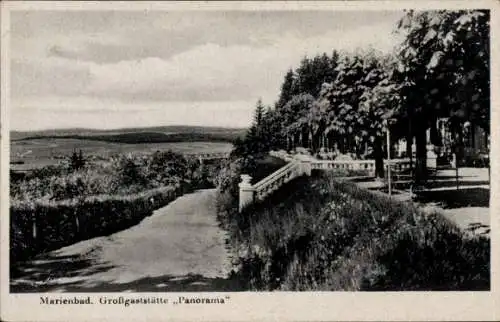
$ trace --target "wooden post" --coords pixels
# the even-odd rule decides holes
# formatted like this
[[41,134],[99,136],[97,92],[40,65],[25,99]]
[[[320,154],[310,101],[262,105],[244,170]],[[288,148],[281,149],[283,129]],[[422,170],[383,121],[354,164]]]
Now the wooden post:
[[36,215],[37,214],[33,213],[32,218],[32,233],[33,239],[36,243],[37,239],[37,234],[38,236],[36,221]]
[[244,174],[240,176],[242,181],[239,184],[239,212],[241,212],[244,208],[245,207],[250,204],[253,203],[254,199],[254,189],[251,183],[251,181],[252,177],[248,175]]
[[459,181],[458,164],[458,158],[456,153],[454,153],[453,156],[453,161],[452,161],[454,165],[455,169],[456,185],[457,190],[459,190]]
[[76,232],[77,237],[80,233],[80,225],[78,215],[75,211],[75,218]]
[[[491,172],[490,157],[489,158],[490,154],[490,153],[488,149],[488,162],[487,166],[488,170],[488,183],[490,190],[491,188]],[[484,158],[483,160],[483,164],[485,162]]]
[[491,188],[491,170],[489,162],[488,164],[488,183],[490,190]]
[[392,195],[391,178],[391,158],[390,151],[391,153],[390,142],[390,132],[388,124],[387,127],[387,165],[388,185],[388,192],[390,197]]

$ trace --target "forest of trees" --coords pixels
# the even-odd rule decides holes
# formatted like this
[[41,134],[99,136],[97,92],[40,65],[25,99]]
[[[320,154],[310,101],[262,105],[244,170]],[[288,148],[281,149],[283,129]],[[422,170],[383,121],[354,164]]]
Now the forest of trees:
[[[350,153],[359,158],[376,159],[376,176],[383,176],[383,159],[385,155],[385,133],[389,127],[393,143],[402,138],[416,144],[415,181],[420,182],[426,180],[427,132],[430,128],[432,144],[440,145],[436,122],[438,118],[448,118],[448,129],[454,137],[453,142],[456,152],[463,141],[463,127],[466,122],[479,126],[489,135],[490,106],[489,25],[489,10],[470,11],[406,11],[395,28],[395,32],[402,33],[404,40],[393,53],[385,54],[372,50],[345,53],[334,50],[331,54],[324,53],[311,58],[304,57],[297,68],[286,73],[279,96],[273,106],[265,106],[261,100],[257,102],[254,121],[245,138],[235,142],[235,155],[246,155],[277,149],[289,150],[299,146],[307,148],[313,152],[334,150],[340,153]],[[407,155],[412,155],[411,145],[407,145]]]

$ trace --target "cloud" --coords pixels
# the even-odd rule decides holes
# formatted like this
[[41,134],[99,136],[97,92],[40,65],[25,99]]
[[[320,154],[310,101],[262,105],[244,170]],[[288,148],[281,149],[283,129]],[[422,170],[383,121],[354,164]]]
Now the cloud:
[[72,58],[99,63],[108,63],[152,57],[167,59],[176,54],[207,43],[217,44],[222,46],[249,45],[255,47],[272,45],[283,33],[290,33],[300,40],[320,36],[332,30],[355,30],[361,26],[393,24],[402,12],[383,11],[379,12],[368,11],[364,12],[350,11],[339,12],[321,11],[279,11],[261,12],[257,11],[177,12],[53,12],[33,12],[17,12],[12,14],[12,32],[15,37],[19,37],[24,41],[49,41],[60,50],[54,53],[56,55],[70,51]]
[[128,99],[133,98],[155,100],[210,100],[222,100],[245,99],[258,96],[267,92],[270,78],[276,82],[276,65],[286,66],[278,51],[266,48],[260,49],[247,46],[236,46],[224,47],[214,44],[204,44],[166,60],[155,58],[149,58],[131,61],[123,61],[115,64],[99,65],[92,65],[90,71],[95,80],[88,89],[89,93],[101,96],[116,95]]
[[[238,110],[239,116],[246,115],[248,124],[255,101],[260,97],[268,104],[277,99],[282,80],[287,69],[296,67],[304,56],[331,52],[335,49],[351,51],[357,48],[369,46],[387,52],[398,40],[391,32],[399,13],[362,13],[334,14],[327,12],[287,12],[265,13],[261,12],[203,13],[124,13],[78,12],[67,16],[48,12],[13,15],[11,51],[12,96],[15,102],[30,100],[30,107],[42,97],[51,97],[54,106],[59,106],[59,112],[63,116],[66,109],[80,110],[84,114],[88,104],[93,105],[95,115],[115,115],[116,110],[161,104],[187,108],[193,104],[218,104],[228,109],[235,101],[245,112]],[[178,123],[189,123],[193,115],[177,113]],[[46,101],[40,108],[50,109],[51,116],[59,113]],[[215,114],[219,120],[224,116],[218,109]],[[97,108],[97,101],[108,102]],[[147,115],[161,117],[150,110]],[[211,120],[209,114],[205,114],[205,120]]]
[[[50,50],[51,56],[42,60],[15,61],[13,65],[14,74],[13,85],[16,94],[37,94],[86,95],[102,97],[113,97],[125,100],[182,101],[213,101],[247,99],[262,97],[272,101],[276,98],[283,75],[288,68],[297,66],[303,56],[325,52],[331,53],[333,49],[353,50],[359,47],[369,45],[386,52],[395,44],[388,28],[370,26],[351,31],[339,30],[331,31],[322,35],[305,39],[298,38],[292,33],[283,34],[269,46],[232,45],[227,46],[211,43],[200,45],[166,59],[155,57],[131,60],[124,60],[114,63],[103,64],[86,61],[75,61],[73,52],[53,46]],[[371,42],[366,41],[369,33]]]
[[11,93],[14,98],[26,96],[49,95],[78,96],[82,94],[92,81],[92,76],[88,65],[83,63],[73,62],[70,63],[66,60],[58,58],[49,58],[45,59],[32,59],[28,60],[20,59],[13,59],[11,62]]
[[253,114],[255,102],[251,101],[220,101],[208,102],[204,101],[192,102],[143,102],[139,105],[132,102],[125,102],[115,99],[110,99],[79,97],[40,96],[20,99],[16,99],[12,104],[16,107],[10,110],[10,128],[18,130],[32,130],[54,128],[73,128],[77,127],[110,129],[142,126],[177,125],[205,125],[229,127],[246,127]]

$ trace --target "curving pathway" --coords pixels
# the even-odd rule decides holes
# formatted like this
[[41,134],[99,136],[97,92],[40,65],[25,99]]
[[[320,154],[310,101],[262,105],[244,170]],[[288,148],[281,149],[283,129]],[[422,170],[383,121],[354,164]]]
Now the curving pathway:
[[41,256],[19,268],[21,274],[11,280],[11,292],[62,291],[80,292],[155,291],[233,291],[238,289],[237,283],[227,278],[230,272],[229,255],[225,247],[225,237],[216,220],[215,189],[208,189],[185,195],[177,199],[168,205],[155,211],[152,216],[145,218],[140,224],[109,236],[86,240]]

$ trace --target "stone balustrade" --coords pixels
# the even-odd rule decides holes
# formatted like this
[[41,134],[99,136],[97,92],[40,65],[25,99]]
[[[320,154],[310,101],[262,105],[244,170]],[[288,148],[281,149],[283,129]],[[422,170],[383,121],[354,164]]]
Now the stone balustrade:
[[289,162],[293,160],[293,156],[289,155],[286,151],[282,150],[278,150],[280,151],[270,151],[269,154],[271,156],[282,159],[283,160]]
[[254,189],[251,183],[251,176],[245,174],[241,175],[241,180],[242,180],[239,185],[239,208],[240,212],[245,207],[250,204],[254,202]]
[[[311,156],[305,155],[296,155],[292,156],[284,151],[271,151],[269,154],[274,157],[281,158],[289,163],[255,184],[251,185],[251,177],[245,174],[241,176],[242,181],[240,184],[240,200],[239,205],[240,211],[246,206],[256,201],[262,201],[269,195],[280,188],[283,185],[297,177],[304,175],[310,176],[312,170],[337,170],[366,171],[369,176],[375,176],[375,160],[318,160]],[[411,164],[409,159],[393,159],[392,161],[384,160],[385,167],[390,165],[392,171],[403,171],[410,168]]]
[[256,201],[262,201],[269,195],[280,188],[281,186],[298,177],[304,174],[304,165],[300,162],[290,162],[270,175],[253,185],[251,183],[251,177],[245,174],[241,176],[241,182],[239,185],[240,192],[239,197],[239,207],[240,211],[246,206]]
[[388,162],[386,161],[388,160],[384,160],[384,166],[387,168],[390,163],[391,169],[391,171],[396,171],[400,172],[402,171],[409,170],[411,167],[411,163],[409,159],[393,159]]
[[351,160],[347,161],[327,160],[316,160],[311,162],[311,168],[317,170],[362,170],[367,171],[370,175],[374,175],[375,171],[375,160]]
[[269,195],[273,192],[277,190],[283,185],[287,183],[293,179],[299,176],[303,175],[303,168],[301,163],[297,162],[292,162],[279,169],[267,177],[258,182],[254,185],[255,199],[260,201],[265,199]]
[[195,155],[198,157],[204,159],[219,159],[228,158],[230,155],[230,153],[226,153],[222,152],[223,153],[200,153]]

